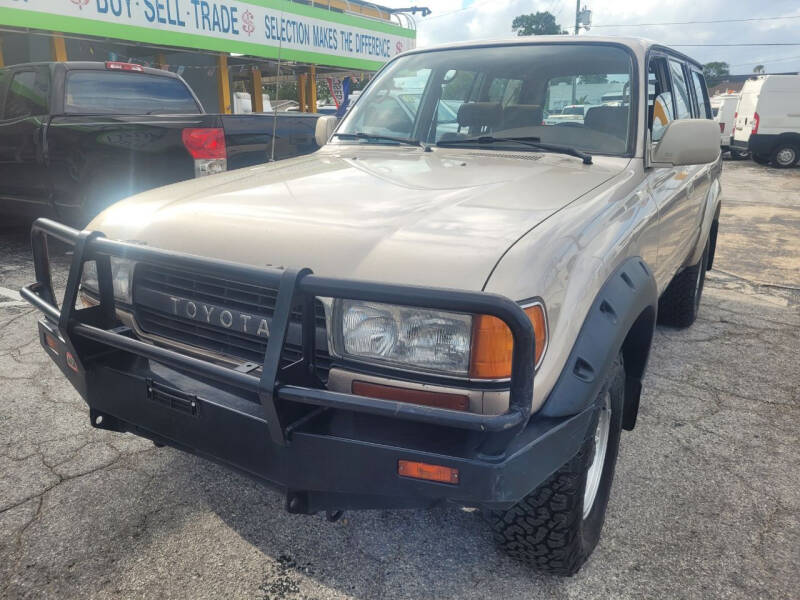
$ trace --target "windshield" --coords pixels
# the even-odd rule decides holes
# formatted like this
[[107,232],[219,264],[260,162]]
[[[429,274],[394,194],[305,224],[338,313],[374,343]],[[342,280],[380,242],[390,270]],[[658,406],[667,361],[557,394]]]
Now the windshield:
[[70,71],[67,79],[66,88],[65,111],[69,113],[138,114],[196,114],[202,112],[188,88],[180,79],[141,73],[130,73],[114,71],[88,70]]
[[[369,139],[369,135],[418,140],[428,143],[444,142],[481,136],[538,138],[543,143],[564,145],[591,153],[617,155],[629,153],[632,137],[631,99],[632,61],[627,51],[617,47],[593,44],[535,44],[432,51],[413,54],[392,61],[366,89],[338,129],[341,134],[362,134],[361,139],[335,137],[334,143],[349,144],[377,143],[396,144],[390,140]],[[571,115],[571,119],[550,119],[551,115]]]

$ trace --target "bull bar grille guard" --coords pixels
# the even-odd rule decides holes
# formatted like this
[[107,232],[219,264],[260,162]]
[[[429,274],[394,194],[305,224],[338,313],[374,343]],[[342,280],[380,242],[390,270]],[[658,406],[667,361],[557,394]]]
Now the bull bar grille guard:
[[[520,306],[506,297],[490,293],[319,277],[306,268],[263,268],[111,240],[98,231],[80,231],[48,219],[38,219],[32,226],[31,236],[36,282],[21,289],[22,297],[40,311],[54,325],[79,364],[90,357],[88,352],[75,351],[86,346],[72,342],[88,340],[95,348],[110,347],[222,384],[258,395],[272,443],[285,445],[294,424],[281,422],[279,403],[290,402],[315,406],[319,409],[337,409],[474,431],[485,432],[480,452],[486,456],[501,455],[509,443],[526,425],[530,416],[534,374],[535,339],[532,324]],[[315,338],[314,301],[316,297],[343,298],[473,314],[485,314],[500,318],[509,328],[513,337],[512,370],[509,385],[509,407],[507,412],[497,415],[465,413],[420,405],[366,397],[323,389],[314,374]],[[111,256],[236,279],[243,282],[274,287],[278,292],[260,377],[147,343],[133,337],[130,328],[118,326],[110,260]],[[52,237],[74,248],[61,309],[56,300],[52,282],[47,239]],[[302,310],[302,358],[297,363],[281,368],[280,361],[292,313],[296,309]],[[96,261],[99,290],[99,305],[76,309],[83,265],[88,261]]]

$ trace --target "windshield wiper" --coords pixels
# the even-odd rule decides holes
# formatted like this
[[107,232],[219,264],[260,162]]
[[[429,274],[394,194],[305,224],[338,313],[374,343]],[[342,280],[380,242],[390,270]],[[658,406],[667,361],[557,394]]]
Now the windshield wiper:
[[342,133],[339,132],[332,134],[336,137],[340,137],[344,139],[354,139],[377,140],[389,141],[409,145],[420,147],[427,152],[431,151],[429,147],[425,143],[420,140],[411,139],[375,134],[369,134],[361,132],[351,133]]
[[524,145],[541,150],[563,154],[581,158],[584,164],[592,164],[592,156],[587,153],[568,146],[543,142],[537,137],[503,137],[481,136],[479,137],[448,140],[444,140],[437,142],[436,146],[445,147],[459,145],[504,143],[511,142]]

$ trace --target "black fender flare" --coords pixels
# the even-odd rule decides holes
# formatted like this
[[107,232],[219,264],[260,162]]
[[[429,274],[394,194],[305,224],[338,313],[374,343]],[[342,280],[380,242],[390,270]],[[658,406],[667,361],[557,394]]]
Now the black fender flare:
[[632,429],[635,424],[641,390],[641,381],[645,371],[656,322],[658,299],[657,285],[651,271],[641,257],[631,257],[623,262],[606,281],[596,296],[582,326],[565,365],[556,383],[536,416],[549,417],[574,416],[592,405],[603,383],[603,377],[618,354],[622,351],[626,374],[625,405],[623,423],[624,429]]

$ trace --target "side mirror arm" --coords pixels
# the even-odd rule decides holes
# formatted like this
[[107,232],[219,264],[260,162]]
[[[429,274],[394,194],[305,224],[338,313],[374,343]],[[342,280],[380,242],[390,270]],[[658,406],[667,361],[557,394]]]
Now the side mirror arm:
[[651,131],[648,126],[645,130],[644,165],[645,169],[656,168],[667,168],[675,166],[671,163],[658,163],[653,161],[652,158],[654,151],[658,146],[658,142],[652,142],[651,135]]

